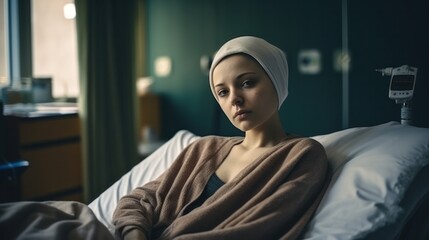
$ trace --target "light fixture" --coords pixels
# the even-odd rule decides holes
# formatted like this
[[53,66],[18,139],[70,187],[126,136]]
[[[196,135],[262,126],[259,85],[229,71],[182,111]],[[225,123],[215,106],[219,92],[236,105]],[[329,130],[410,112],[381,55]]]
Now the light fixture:
[[64,13],[65,20],[66,19],[74,19],[76,17],[76,13],[75,4],[73,3],[68,3],[66,4],[65,4],[63,9]]

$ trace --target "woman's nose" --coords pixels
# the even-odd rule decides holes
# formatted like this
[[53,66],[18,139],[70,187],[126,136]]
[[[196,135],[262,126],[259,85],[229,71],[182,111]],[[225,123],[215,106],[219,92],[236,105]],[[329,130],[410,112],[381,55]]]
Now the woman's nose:
[[243,103],[243,99],[240,95],[235,92],[236,93],[231,94],[231,102],[233,106],[241,106]]

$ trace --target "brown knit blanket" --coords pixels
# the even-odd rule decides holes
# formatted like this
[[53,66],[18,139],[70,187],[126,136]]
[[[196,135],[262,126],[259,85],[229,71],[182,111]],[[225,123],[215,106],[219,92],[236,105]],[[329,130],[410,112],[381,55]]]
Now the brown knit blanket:
[[233,146],[242,142],[241,138],[206,137],[193,143],[184,150],[169,169],[157,179],[141,187],[137,188],[130,194],[120,200],[114,214],[113,221],[117,229],[117,236],[122,237],[133,228],[138,228],[145,232],[151,239],[294,239],[298,237],[316,209],[322,197],[330,178],[326,156],[324,149],[319,143],[311,139],[290,137],[279,144],[270,152],[265,153],[240,172],[233,180],[227,183],[222,187],[200,207],[186,214],[186,208],[199,197],[210,177],[216,170]]

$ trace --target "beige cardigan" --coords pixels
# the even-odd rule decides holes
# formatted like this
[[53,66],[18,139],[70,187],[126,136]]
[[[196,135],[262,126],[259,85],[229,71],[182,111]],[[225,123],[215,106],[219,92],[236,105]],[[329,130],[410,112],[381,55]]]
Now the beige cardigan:
[[121,238],[129,231],[134,228],[139,228],[151,239],[294,239],[298,237],[316,209],[319,203],[330,178],[326,156],[323,146],[314,140],[307,138],[290,137],[279,144],[270,152],[265,153],[240,172],[234,179],[223,186],[200,207],[184,215],[184,209],[199,197],[206,185],[208,180],[225,158],[233,146],[241,142],[243,138],[230,138],[209,136],[201,139],[188,146],[178,157],[169,169],[157,179],[141,187],[137,188],[120,200],[114,213],[113,222],[116,227],[117,236]]

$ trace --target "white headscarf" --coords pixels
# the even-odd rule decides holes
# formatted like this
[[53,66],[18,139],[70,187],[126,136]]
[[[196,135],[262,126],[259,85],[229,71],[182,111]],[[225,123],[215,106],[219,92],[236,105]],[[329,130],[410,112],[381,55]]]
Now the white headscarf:
[[273,83],[278,96],[279,109],[288,95],[288,67],[286,57],[283,51],[275,46],[260,38],[249,36],[241,36],[233,39],[227,42],[219,49],[214,58],[209,73],[209,81],[212,92],[217,100],[217,96],[214,90],[212,75],[215,68],[225,57],[239,53],[243,53],[251,56],[261,65]]

